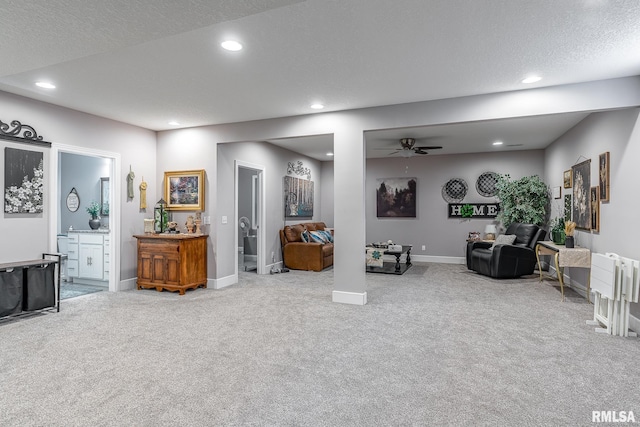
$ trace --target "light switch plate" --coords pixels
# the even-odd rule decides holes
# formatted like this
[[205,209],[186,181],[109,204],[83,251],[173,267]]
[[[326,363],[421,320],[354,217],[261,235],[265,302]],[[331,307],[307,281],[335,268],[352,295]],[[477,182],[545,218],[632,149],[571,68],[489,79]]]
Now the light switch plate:
[[228,221],[228,217],[226,216],[222,216],[222,224],[227,224]]

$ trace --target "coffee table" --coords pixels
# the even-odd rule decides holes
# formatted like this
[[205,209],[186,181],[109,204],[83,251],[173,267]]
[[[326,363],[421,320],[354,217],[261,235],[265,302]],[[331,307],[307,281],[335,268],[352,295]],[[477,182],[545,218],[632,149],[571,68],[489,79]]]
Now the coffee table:
[[[384,262],[382,267],[368,266],[366,268],[366,272],[371,273],[376,273],[391,274],[402,275],[412,266],[410,254],[411,253],[412,245],[402,245],[402,251],[389,251],[388,249],[380,248],[384,255],[392,255],[396,257],[396,262]],[[406,258],[405,263],[401,263],[401,256],[406,253]],[[367,248],[371,248],[374,246],[367,246]]]

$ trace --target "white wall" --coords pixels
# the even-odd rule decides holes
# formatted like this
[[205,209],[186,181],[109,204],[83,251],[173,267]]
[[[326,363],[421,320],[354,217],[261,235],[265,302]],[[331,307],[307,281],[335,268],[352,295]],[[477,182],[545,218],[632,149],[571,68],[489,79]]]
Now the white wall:
[[[271,264],[271,254],[273,253],[277,262],[282,260],[279,236],[279,230],[285,225],[283,194],[283,179],[287,174],[287,166],[289,162],[295,163],[301,161],[304,167],[311,169],[311,179],[314,183],[314,213],[312,218],[293,219],[289,218],[285,223],[295,223],[321,220],[323,186],[320,180],[321,162],[264,142],[242,142],[240,143],[218,144],[218,166],[217,171],[218,181],[226,183],[218,189],[217,196],[219,206],[218,217],[227,216],[229,220],[227,224],[219,222],[218,237],[224,240],[232,239],[238,228],[234,212],[234,193],[235,159],[265,167],[264,176],[266,189],[265,202],[266,222],[265,226],[266,246],[266,257],[267,264]],[[229,254],[225,253],[217,254],[219,277],[226,277],[234,273],[233,269],[234,265],[229,262]]]
[[[229,184],[212,182],[211,171],[215,170],[217,153],[209,146],[225,142],[252,141],[322,134],[334,134],[334,225],[337,231],[334,258],[334,301],[338,292],[366,303],[366,289],[363,247],[366,243],[365,234],[365,201],[364,132],[370,130],[451,123],[569,112],[624,108],[640,106],[640,76],[597,82],[467,97],[339,112],[320,113],[303,116],[213,126],[184,130],[161,132],[158,138],[158,170],[182,169],[186,165],[203,165],[209,173],[209,200],[207,209],[216,217],[210,232],[216,235],[219,216],[215,193]],[[234,252],[235,233],[221,233],[215,237],[216,256]],[[225,260],[224,265],[233,265],[236,260]],[[223,263],[219,261],[217,268],[223,268]],[[208,272],[217,276],[218,272]]]
[[[130,164],[136,174],[136,188],[143,175],[149,184],[149,193],[153,195],[156,190],[156,136],[155,132],[45,103],[6,93],[0,91],[0,120],[7,123],[16,120],[34,127],[44,139],[55,144],[88,148],[120,154],[122,163],[122,176],[116,177],[110,185],[121,185],[121,240],[118,254],[121,258],[120,271],[122,280],[136,277],[137,271],[136,242],[132,235],[143,232],[145,213],[139,210],[139,194],[136,190],[136,199],[126,202],[126,177]],[[49,228],[49,214],[47,206],[44,214],[38,217],[16,218],[6,214],[0,215],[0,234],[3,242],[12,243],[0,245],[0,261],[7,262],[41,257],[42,252],[55,251],[55,247],[49,247],[50,236],[55,236],[57,230]],[[49,186],[48,177],[51,172],[50,165],[49,149],[44,149],[45,178]],[[13,144],[0,140],[0,148],[11,145],[16,148],[42,150],[22,144]],[[45,198],[54,197],[47,187]],[[0,164],[4,165],[4,150],[2,150]]]
[[[442,187],[451,178],[464,178],[469,188],[463,202],[474,203],[496,203],[498,198],[481,196],[476,189],[476,181],[479,175],[485,172],[495,172],[499,174],[510,174],[511,178],[518,179],[525,176],[538,175],[544,180],[544,154],[542,150],[496,152],[455,155],[438,155],[416,156],[409,158],[384,158],[368,159],[366,174],[367,178],[366,189],[366,233],[367,242],[374,242],[392,240],[397,243],[414,245],[411,254],[435,257],[463,257],[469,231],[484,231],[485,225],[495,221],[487,219],[479,219],[465,220],[448,218],[448,203],[442,198]],[[417,218],[378,218],[376,210],[376,191],[379,178],[395,178],[397,177],[417,177]],[[422,245],[426,245],[426,251],[421,249]]]
[[[590,248],[592,252],[602,253],[611,252],[635,259],[640,259],[640,229],[637,225],[640,208],[640,200],[637,195],[640,178],[638,163],[640,156],[640,109],[633,108],[625,110],[596,113],[590,115],[545,150],[545,179],[553,186],[562,186],[562,172],[569,169],[575,164],[591,158],[591,186],[598,185],[598,158],[601,153],[610,151],[610,202],[600,204],[600,232],[576,231],[576,244]],[[570,272],[571,278],[584,287],[587,279],[586,270],[573,268]],[[552,217],[563,216],[561,203],[553,203]],[[631,313],[640,318],[640,306],[634,305]],[[567,190],[563,189],[563,197]]]

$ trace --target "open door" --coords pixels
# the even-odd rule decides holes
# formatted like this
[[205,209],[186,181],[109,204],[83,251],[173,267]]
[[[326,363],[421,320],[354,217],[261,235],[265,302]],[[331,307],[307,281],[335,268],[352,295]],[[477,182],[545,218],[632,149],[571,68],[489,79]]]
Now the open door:
[[239,270],[250,271],[255,271],[259,274],[267,274],[264,243],[265,239],[263,224],[265,220],[264,187],[264,166],[249,163],[236,160],[235,169],[235,217],[238,228],[236,235],[236,245],[238,256],[238,261],[236,265],[236,275]]

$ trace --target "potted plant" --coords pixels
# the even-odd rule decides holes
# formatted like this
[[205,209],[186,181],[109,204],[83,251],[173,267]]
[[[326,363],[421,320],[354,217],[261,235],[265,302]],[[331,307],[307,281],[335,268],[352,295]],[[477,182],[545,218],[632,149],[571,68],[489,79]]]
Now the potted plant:
[[86,209],[87,213],[89,214],[91,218],[89,221],[89,225],[92,230],[98,229],[101,225],[99,216],[100,208],[99,204],[95,201],[92,201]]
[[552,226],[550,231],[552,240],[555,244],[561,245],[565,245],[565,236],[566,238],[565,229],[565,221],[563,217],[556,217],[552,222]]
[[506,228],[514,222],[542,225],[546,223],[548,207],[549,207],[549,187],[536,175],[525,177],[512,181],[509,174],[499,175],[496,184],[497,196],[500,201],[500,211],[497,217]]

